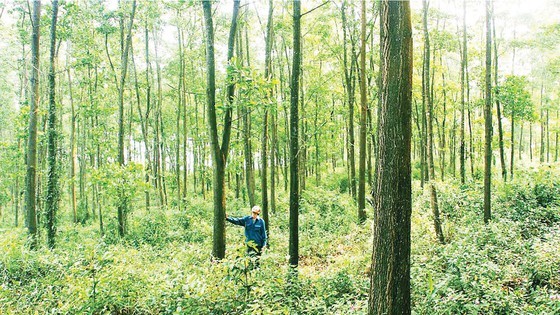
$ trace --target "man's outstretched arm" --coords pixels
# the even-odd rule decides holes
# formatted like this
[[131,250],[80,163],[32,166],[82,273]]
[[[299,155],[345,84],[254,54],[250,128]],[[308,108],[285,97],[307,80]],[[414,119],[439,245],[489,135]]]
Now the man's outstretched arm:
[[231,223],[237,225],[241,226],[245,226],[245,222],[244,217],[239,218],[231,217],[227,216],[227,213],[226,215],[226,220]]

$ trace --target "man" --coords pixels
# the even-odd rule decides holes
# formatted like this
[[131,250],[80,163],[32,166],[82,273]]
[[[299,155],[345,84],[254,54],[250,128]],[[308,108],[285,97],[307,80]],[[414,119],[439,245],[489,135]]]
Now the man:
[[247,254],[250,256],[255,256],[259,257],[262,253],[262,249],[267,246],[267,237],[265,223],[263,219],[259,217],[261,210],[260,206],[253,206],[251,215],[238,218],[230,217],[226,214],[226,219],[227,221],[236,225],[243,226],[245,227],[245,233],[247,248]]

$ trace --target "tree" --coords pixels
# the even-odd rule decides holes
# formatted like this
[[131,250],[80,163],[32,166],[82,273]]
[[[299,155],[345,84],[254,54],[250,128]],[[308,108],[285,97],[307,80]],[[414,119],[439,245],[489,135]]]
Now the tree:
[[360,122],[359,145],[360,149],[359,162],[358,208],[358,222],[364,222],[366,218],[365,209],[365,187],[366,165],[366,122],[368,107],[367,100],[366,77],[366,64],[365,60],[366,48],[366,9],[365,0],[361,0],[361,35],[360,58],[360,99],[361,109]]
[[375,220],[368,310],[368,314],[411,314],[410,272],[411,218],[412,205],[411,186],[411,119],[412,85],[412,35],[410,5],[409,1],[397,1],[383,0],[380,5],[381,43],[380,47],[381,57],[380,106],[378,110],[378,141],[376,165],[376,178],[374,193]]
[[[262,207],[263,217],[267,231],[267,235],[269,235],[269,209],[268,196],[267,177],[268,155],[267,149],[268,135],[268,108],[265,107],[263,117],[262,149],[261,181]],[[272,68],[272,62],[271,58],[273,35],[273,12],[274,8],[273,4],[273,0],[269,0],[269,8],[267,21],[266,36],[265,40],[266,44],[265,51],[265,80],[271,82]],[[272,86],[268,90],[268,98],[272,99]],[[271,147],[271,162],[274,157],[273,151],[274,149],[274,144]],[[271,179],[273,180],[274,173],[271,173]]]
[[513,179],[514,175],[514,155],[515,141],[514,143],[515,125],[517,119],[521,120],[530,119],[533,115],[533,106],[530,93],[527,90],[527,81],[524,77],[511,75],[506,77],[503,83],[495,88],[496,92],[496,97],[504,106],[504,113],[510,117],[511,121],[511,139],[510,172],[510,178]]
[[485,97],[484,110],[485,132],[485,142],[484,165],[484,222],[487,223],[491,220],[491,177],[492,155],[492,88],[491,76],[492,70],[491,54],[492,46],[492,37],[490,19],[491,21],[491,0],[486,0],[486,38],[485,81]]
[[26,185],[25,194],[25,205],[27,217],[27,226],[30,237],[29,242],[30,249],[37,249],[37,227],[36,204],[37,156],[37,118],[39,107],[39,49],[41,4],[40,0],[33,0],[32,23],[32,32],[31,49],[32,57],[30,85],[30,104],[28,133]]
[[426,131],[427,149],[428,178],[430,193],[430,201],[432,209],[432,213],[436,235],[440,243],[444,243],[445,242],[441,225],[436,189],[435,185],[434,148],[434,141],[433,122],[434,118],[433,101],[430,90],[430,44],[427,18],[428,20],[428,4],[426,0],[423,0],[423,18],[424,40],[424,57],[422,77],[422,91],[423,107],[427,109]]
[[[355,153],[354,122],[355,83],[356,58],[355,47],[355,41],[353,32],[350,32],[351,29],[347,20],[346,9],[347,1],[343,1],[341,9],[342,24],[343,30],[343,54],[344,76],[344,83],[345,93],[347,96],[348,113],[347,136],[347,147],[349,175],[350,192],[353,197],[356,197],[356,186],[355,163]],[[351,46],[350,52],[348,52],[347,43],[349,39]],[[350,62],[348,62],[348,55],[350,55]]]
[[[124,85],[125,85],[128,67],[128,57],[131,45],[132,31],[135,13],[136,11],[136,0],[133,0],[132,5],[130,18],[127,30],[126,40],[121,37],[121,67],[120,84],[117,85],[119,106],[118,119],[118,162],[121,167],[125,167],[124,150]],[[118,228],[119,236],[123,237],[126,232],[126,218],[129,206],[128,203],[123,200],[119,200],[117,208],[118,216]],[[121,23],[121,29],[123,26],[121,21]]]
[[[500,153],[500,158],[502,173],[502,177],[505,182],[507,179],[507,167],[505,163],[504,145],[503,136],[502,119],[501,106],[500,101],[498,95],[498,91],[495,91],[495,96],[496,110],[498,126],[498,141]],[[496,15],[492,14],[492,29],[494,40],[493,46],[494,48],[494,83],[496,87],[498,84],[498,54],[496,34],[495,16]],[[512,137],[513,139],[513,132]],[[513,146],[513,140],[512,143]]]
[[[213,175],[214,179],[213,184],[214,223],[213,232],[213,249],[212,254],[215,259],[223,259],[225,256],[225,204],[226,200],[225,187],[225,170],[229,149],[232,121],[232,106],[235,89],[234,81],[230,79],[232,74],[228,72],[227,83],[228,81],[226,100],[229,104],[225,111],[221,146],[218,137],[218,131],[216,110],[215,106],[216,102],[215,66],[214,49],[214,31],[212,17],[211,0],[204,0],[202,3],[204,15],[206,38],[207,87],[207,115],[212,156],[213,166]],[[229,33],[227,57],[230,64],[232,62],[240,1],[234,0],[232,20]]]
[[301,55],[301,4],[300,0],[293,0],[293,48],[292,67],[290,85],[290,190],[289,205],[290,203],[289,218],[290,229],[289,238],[289,264],[294,267],[298,267],[299,257],[299,231],[298,227],[299,205],[300,192],[299,191],[299,167],[298,163],[299,139],[299,117],[298,108],[300,79]]
[[59,176],[57,156],[58,143],[57,126],[57,114],[55,82],[56,77],[55,72],[56,46],[56,32],[58,9],[58,0],[53,0],[52,5],[52,17],[51,22],[50,45],[49,72],[48,74],[49,91],[48,126],[48,171],[46,205],[46,216],[47,238],[48,247],[52,249],[55,245],[56,227],[59,197]]
[[465,164],[465,110],[466,98],[465,92],[466,88],[465,85],[468,84],[466,81],[467,48],[466,20],[466,0],[463,0],[463,27],[462,38],[461,61],[461,102],[460,135],[460,173],[461,183],[464,184],[466,175]]

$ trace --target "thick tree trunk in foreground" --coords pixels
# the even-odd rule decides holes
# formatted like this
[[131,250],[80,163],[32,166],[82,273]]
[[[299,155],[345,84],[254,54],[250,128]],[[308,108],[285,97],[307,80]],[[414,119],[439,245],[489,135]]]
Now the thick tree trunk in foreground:
[[412,88],[412,34],[409,1],[398,1],[382,0],[381,5],[381,70],[380,103],[378,119],[378,142],[376,163],[375,212],[374,235],[371,274],[371,283],[368,306],[368,314],[411,314],[410,270],[411,218],[412,199],[411,194],[411,110]]
[[32,23],[32,38],[31,42],[32,64],[30,84],[30,105],[28,135],[26,184],[25,195],[26,221],[29,234],[29,245],[31,249],[37,249],[37,226],[36,203],[36,183],[37,177],[36,173],[37,163],[37,120],[39,101],[39,54],[40,20],[41,0],[33,0]]

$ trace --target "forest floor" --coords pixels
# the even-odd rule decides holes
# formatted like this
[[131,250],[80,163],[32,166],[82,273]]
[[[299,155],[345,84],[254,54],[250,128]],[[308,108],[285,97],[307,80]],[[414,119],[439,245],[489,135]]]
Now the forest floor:
[[[171,207],[166,211],[152,208],[148,213],[140,206],[130,214],[128,236],[123,240],[116,238],[116,221],[110,207],[105,209],[105,236],[101,238],[97,221],[73,226],[65,214],[59,230],[58,246],[53,252],[43,247],[34,252],[25,249],[26,230],[10,227],[8,216],[0,226],[0,314],[366,314],[371,259],[372,209],[368,209],[369,218],[363,226],[356,223],[356,207],[348,194],[344,174],[333,174],[318,188],[310,182],[302,198],[300,213],[300,265],[296,277],[288,266],[288,195],[280,191],[276,211],[270,215],[270,248],[263,255],[259,269],[253,269],[244,254],[243,229],[227,224],[227,258],[218,264],[210,261],[212,234],[212,202],[201,198],[189,200],[183,212]],[[446,240],[446,245],[439,244],[434,235],[428,196],[416,181],[413,186],[412,247],[412,298],[414,314],[560,314],[560,167],[553,165],[519,172],[511,183],[497,182],[493,190],[493,220],[486,226],[482,221],[482,186],[477,182],[470,182],[463,186],[451,179],[437,183]],[[230,196],[228,200],[228,214],[235,216],[247,215],[249,211],[245,203]]]

